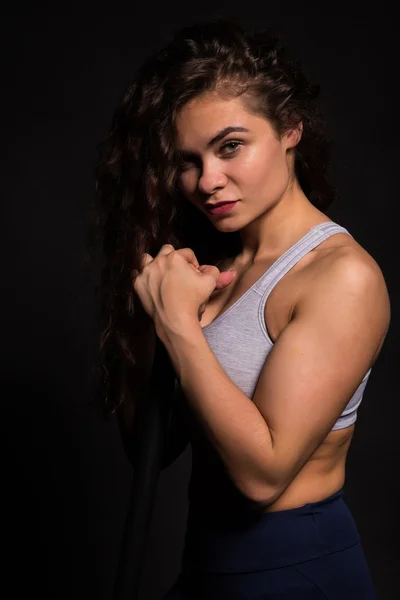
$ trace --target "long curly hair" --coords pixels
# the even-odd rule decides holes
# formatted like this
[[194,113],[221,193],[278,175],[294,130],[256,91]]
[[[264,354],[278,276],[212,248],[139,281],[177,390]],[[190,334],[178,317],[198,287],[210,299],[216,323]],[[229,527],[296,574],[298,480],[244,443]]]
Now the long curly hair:
[[126,389],[139,364],[143,346],[151,333],[152,323],[132,288],[132,271],[141,269],[141,257],[146,252],[154,256],[163,244],[170,243],[176,248],[192,247],[200,264],[215,264],[219,261],[239,254],[242,249],[239,231],[224,233],[217,230],[206,216],[193,206],[178,190],[179,157],[175,147],[177,113],[187,102],[205,92],[216,92],[228,98],[242,96],[253,110],[269,119],[278,136],[302,121],[302,138],[295,148],[295,175],[305,195],[320,210],[325,211],[335,199],[335,191],[328,178],[329,162],[329,145],[320,108],[316,101],[320,87],[310,83],[303,72],[299,62],[290,57],[281,35],[268,30],[248,31],[234,18],[220,18],[186,27],[177,32],[163,48],[145,60],[114,113],[109,133],[99,146],[94,199],[90,207],[89,246],[101,239],[104,262],[101,272],[101,280],[96,289],[101,301],[99,318],[101,331],[94,369],[97,379],[93,403],[105,417],[112,415],[124,400]]

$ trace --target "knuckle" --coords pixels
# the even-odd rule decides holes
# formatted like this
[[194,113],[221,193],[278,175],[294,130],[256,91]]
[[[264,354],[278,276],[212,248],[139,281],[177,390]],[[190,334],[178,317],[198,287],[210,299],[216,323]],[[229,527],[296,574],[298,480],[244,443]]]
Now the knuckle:
[[214,274],[218,276],[220,272],[220,271],[217,266],[212,265],[212,270]]
[[132,275],[131,279],[134,289],[137,284],[141,275],[141,273],[137,271],[135,271]]
[[187,254],[188,249],[186,248],[182,248],[177,250],[173,253],[180,256],[181,256],[181,257],[185,255],[186,254]]

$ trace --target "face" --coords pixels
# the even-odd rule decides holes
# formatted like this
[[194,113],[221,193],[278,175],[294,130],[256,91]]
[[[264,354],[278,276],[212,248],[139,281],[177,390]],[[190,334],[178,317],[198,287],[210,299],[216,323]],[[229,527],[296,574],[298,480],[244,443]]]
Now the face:
[[[187,103],[180,111],[177,120],[177,147],[183,157],[178,182],[179,189],[187,199],[208,216],[215,226],[222,231],[233,231],[243,228],[280,202],[285,194],[290,193],[288,189],[292,177],[294,161],[293,148],[299,140],[298,132],[293,130],[279,139],[269,121],[260,115],[256,115],[248,111],[240,98],[222,99],[209,92]],[[205,205],[207,202],[216,203],[221,201],[238,201],[229,212],[222,215],[211,214]]]

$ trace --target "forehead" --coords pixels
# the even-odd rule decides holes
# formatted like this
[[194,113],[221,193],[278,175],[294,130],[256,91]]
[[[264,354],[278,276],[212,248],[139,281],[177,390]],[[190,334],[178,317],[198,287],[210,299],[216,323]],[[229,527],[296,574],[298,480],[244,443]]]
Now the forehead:
[[240,125],[251,130],[252,122],[258,118],[246,110],[240,98],[223,99],[215,94],[207,93],[190,101],[181,108],[177,115],[176,122],[176,126],[177,140],[179,147],[186,147],[207,142],[217,130],[233,125]]

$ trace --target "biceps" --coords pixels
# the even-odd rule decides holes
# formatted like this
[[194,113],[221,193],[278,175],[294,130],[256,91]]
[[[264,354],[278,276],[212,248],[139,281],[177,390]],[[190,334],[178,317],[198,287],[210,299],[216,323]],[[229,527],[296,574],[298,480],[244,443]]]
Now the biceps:
[[285,480],[294,476],[323,441],[343,411],[368,370],[375,351],[375,341],[371,339],[371,329],[359,327],[359,323],[345,319],[346,326],[327,320],[323,322],[314,317],[310,319],[294,318],[278,339],[266,361],[253,399],[269,427],[275,454],[276,478]]

